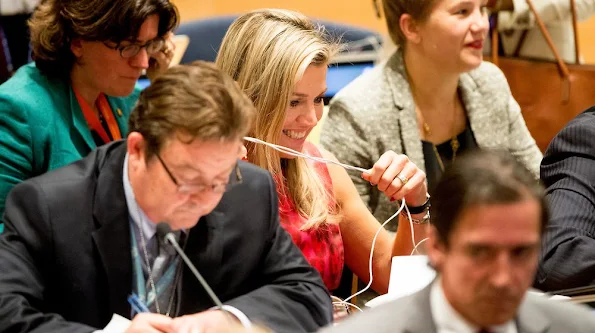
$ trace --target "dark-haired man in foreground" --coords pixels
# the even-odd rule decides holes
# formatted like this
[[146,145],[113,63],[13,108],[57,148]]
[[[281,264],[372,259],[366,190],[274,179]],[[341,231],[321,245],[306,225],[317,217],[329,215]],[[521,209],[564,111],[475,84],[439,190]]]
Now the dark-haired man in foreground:
[[526,293],[533,282],[539,255],[541,235],[549,219],[542,189],[530,172],[508,154],[479,151],[458,159],[448,168],[432,193],[431,224],[427,246],[429,260],[438,273],[436,280],[424,289],[412,295],[391,302],[350,318],[336,327],[322,331],[326,333],[344,332],[351,333],[367,332],[382,333],[417,332],[498,333],[595,332],[595,314],[582,307]]

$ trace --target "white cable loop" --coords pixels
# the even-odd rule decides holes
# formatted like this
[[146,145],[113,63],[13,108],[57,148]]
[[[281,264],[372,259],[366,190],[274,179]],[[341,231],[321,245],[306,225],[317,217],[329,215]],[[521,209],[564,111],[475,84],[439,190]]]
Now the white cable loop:
[[335,164],[347,169],[358,171],[366,173],[368,170],[361,168],[352,166],[335,161],[319,157],[311,156],[280,145],[272,144],[255,138],[249,137],[244,137],[244,140],[268,146],[280,152],[288,154],[293,156],[306,158],[312,160],[323,163],[328,164],[328,163]]
[[[412,239],[412,243],[414,247],[411,253],[412,254],[417,251],[418,246],[427,240],[427,237],[416,244],[415,239],[415,233],[411,216],[404,199],[402,200],[399,209],[379,227],[373,239],[370,252],[369,263],[369,271],[370,281],[364,288],[342,301],[334,302],[332,303],[335,304],[344,305],[353,307],[362,312],[362,309],[351,303],[348,301],[361,294],[370,288],[373,282],[373,254],[376,241],[379,234],[384,227],[388,223],[401,213],[402,210],[405,209],[410,226]],[[251,137],[244,137],[244,140],[259,144],[265,145],[283,153],[294,156],[308,159],[323,163],[329,163],[338,165],[346,169],[364,172],[369,172],[365,169],[345,164],[332,160],[308,155],[283,146],[270,143]]]

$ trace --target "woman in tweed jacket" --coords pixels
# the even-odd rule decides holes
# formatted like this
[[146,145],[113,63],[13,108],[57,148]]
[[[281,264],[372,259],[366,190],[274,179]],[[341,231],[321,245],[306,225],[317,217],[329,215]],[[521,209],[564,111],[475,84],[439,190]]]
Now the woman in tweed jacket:
[[[337,94],[330,104],[330,110],[321,135],[321,143],[342,162],[366,168],[371,167],[386,150],[404,154],[427,174],[429,189],[438,180],[445,166],[463,152],[477,147],[508,150],[525,164],[538,178],[541,153],[527,129],[518,104],[512,96],[505,77],[496,66],[482,61],[482,47],[489,28],[487,14],[480,0],[423,0],[417,1],[385,0],[384,9],[391,39],[400,47],[385,63],[362,75]],[[389,201],[378,189],[361,178],[359,174],[351,173],[351,177],[363,199],[379,221],[383,221],[397,210],[396,203]]]

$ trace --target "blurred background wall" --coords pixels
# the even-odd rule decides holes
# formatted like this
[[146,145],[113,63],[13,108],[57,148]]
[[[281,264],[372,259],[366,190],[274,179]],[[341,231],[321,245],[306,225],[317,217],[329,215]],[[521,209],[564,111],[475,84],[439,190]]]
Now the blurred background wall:
[[[259,8],[271,7],[297,10],[311,17],[335,21],[373,29],[384,34],[386,30],[383,19],[377,19],[371,0],[329,0],[323,1],[315,0],[200,0],[172,0],[179,8],[182,21],[191,20],[204,17],[237,14]],[[590,19],[579,24],[579,44],[582,55],[586,63],[595,63],[595,16]]]

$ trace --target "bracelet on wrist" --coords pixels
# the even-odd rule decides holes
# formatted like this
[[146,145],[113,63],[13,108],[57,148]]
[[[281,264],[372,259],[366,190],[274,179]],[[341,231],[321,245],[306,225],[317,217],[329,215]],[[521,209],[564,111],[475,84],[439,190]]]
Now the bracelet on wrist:
[[[420,218],[415,218],[411,217],[411,222],[414,224],[426,224],[430,223],[431,219],[430,212],[431,211],[427,210],[424,216]],[[409,217],[406,212],[407,211],[402,211],[401,213],[405,218],[409,219]]]
[[407,209],[408,209],[410,214],[420,214],[428,210],[429,210],[430,206],[431,206],[430,201],[430,196],[428,195],[427,195],[425,203],[419,206],[411,206],[407,205]]

